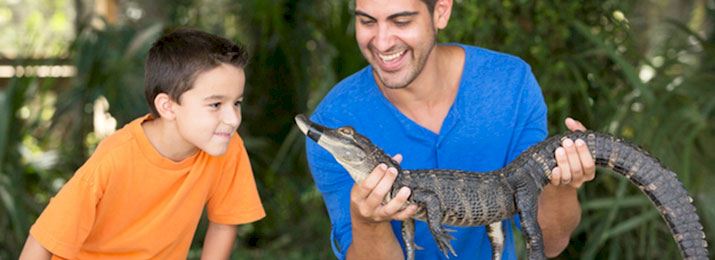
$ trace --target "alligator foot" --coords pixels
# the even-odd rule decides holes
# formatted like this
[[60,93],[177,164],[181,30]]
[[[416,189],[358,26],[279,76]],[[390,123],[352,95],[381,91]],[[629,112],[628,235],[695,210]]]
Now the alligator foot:
[[504,229],[501,221],[497,221],[486,226],[487,235],[490,240],[492,247],[492,260],[497,260],[502,259],[502,255],[504,247],[505,235]]
[[438,247],[438,249],[444,253],[445,257],[449,258],[448,252],[451,252],[454,256],[458,256],[451,245],[450,240],[456,239],[449,232],[455,232],[455,230],[447,229],[441,225],[442,221],[443,212],[439,198],[431,191],[416,189],[413,192],[413,200],[418,203],[424,205],[427,211],[427,221],[429,228]]
[[415,260],[415,250],[422,250],[423,248],[417,245],[414,241],[414,219],[408,218],[402,222],[402,234],[405,244],[406,260]]
[[449,258],[448,252],[451,252],[454,256],[458,256],[451,245],[450,240],[454,240],[455,238],[450,234],[448,233],[453,232],[455,232],[455,230],[448,229],[440,227],[442,229],[441,231],[437,231],[432,233],[436,242],[437,242],[438,249],[443,252],[446,258]]

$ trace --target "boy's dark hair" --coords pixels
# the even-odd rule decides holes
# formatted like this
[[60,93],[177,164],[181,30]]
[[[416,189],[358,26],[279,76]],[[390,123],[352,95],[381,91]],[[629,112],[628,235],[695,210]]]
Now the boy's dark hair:
[[189,29],[178,29],[163,36],[154,43],[149,51],[145,68],[145,96],[154,119],[160,117],[154,104],[155,97],[162,92],[168,94],[172,100],[179,102],[180,95],[191,89],[198,74],[213,69],[223,63],[232,65],[238,68],[244,68],[247,63],[247,53],[242,45],[236,44],[225,38],[201,31]]

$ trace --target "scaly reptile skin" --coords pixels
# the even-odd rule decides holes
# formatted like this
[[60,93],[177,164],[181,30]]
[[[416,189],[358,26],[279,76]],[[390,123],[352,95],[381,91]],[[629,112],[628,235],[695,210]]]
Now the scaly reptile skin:
[[442,225],[455,226],[474,226],[487,225],[487,233],[492,243],[493,259],[501,259],[504,236],[500,221],[510,218],[519,212],[523,234],[526,236],[528,259],[545,259],[541,230],[537,221],[537,201],[542,190],[550,181],[551,171],[556,165],[554,152],[565,138],[585,140],[597,166],[608,168],[624,176],[643,191],[658,209],[667,223],[684,259],[708,260],[708,251],[704,233],[691,198],[674,173],[662,165],[659,160],[640,148],[614,136],[592,131],[566,133],[551,137],[530,147],[503,169],[487,172],[474,172],[436,169],[426,170],[404,170],[377,146],[349,126],[333,129],[312,122],[302,115],[298,115],[295,120],[302,132],[330,152],[357,182],[362,181],[380,162],[397,169],[398,174],[391,191],[386,195],[385,202],[389,201],[402,186],[409,187],[413,192],[406,204],[417,204],[417,213],[402,223],[402,232],[408,260],[414,259],[414,251],[419,248],[414,242],[414,219],[426,221],[439,249],[448,257],[448,252],[456,255],[449,241],[454,239]]

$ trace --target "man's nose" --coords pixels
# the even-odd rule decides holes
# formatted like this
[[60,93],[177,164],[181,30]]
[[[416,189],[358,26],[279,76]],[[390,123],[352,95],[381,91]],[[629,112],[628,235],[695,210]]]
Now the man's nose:
[[392,31],[388,25],[383,23],[377,27],[377,32],[374,44],[378,51],[383,52],[387,52],[392,50],[390,50],[394,45],[394,35]]

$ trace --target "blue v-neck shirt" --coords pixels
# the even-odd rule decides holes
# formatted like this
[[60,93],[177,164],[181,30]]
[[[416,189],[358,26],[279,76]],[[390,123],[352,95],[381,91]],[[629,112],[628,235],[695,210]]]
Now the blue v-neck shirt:
[[[404,115],[384,97],[378,88],[372,73],[372,67],[368,66],[338,83],[325,97],[311,116],[312,121],[332,128],[350,125],[390,155],[403,154],[402,169],[455,169],[482,172],[501,169],[528,147],[546,138],[547,134],[546,117],[546,108],[540,88],[534,77],[528,64],[516,57],[472,46],[456,44],[465,50],[465,62],[457,96],[446,117],[438,134],[419,125]],[[314,180],[324,199],[332,224],[331,243],[337,257],[343,260],[352,240],[350,209],[350,191],[355,182],[328,152],[308,138],[306,144],[307,157]],[[463,228],[449,227],[457,230],[451,243],[458,255],[448,259],[491,259],[491,246],[483,226]],[[416,221],[416,244],[425,249],[416,251],[416,259],[446,259],[438,249],[425,222]],[[504,224],[507,236],[503,259],[516,259],[511,226],[512,221],[506,220]],[[404,248],[399,221],[392,221],[393,231]]]

